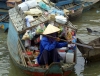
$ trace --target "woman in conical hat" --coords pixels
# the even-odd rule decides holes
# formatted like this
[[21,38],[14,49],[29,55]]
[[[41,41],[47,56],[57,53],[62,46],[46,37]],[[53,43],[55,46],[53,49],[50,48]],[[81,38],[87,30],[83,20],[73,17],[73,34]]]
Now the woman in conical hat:
[[47,35],[53,36],[56,37],[56,33],[61,30],[59,28],[49,24],[45,30],[44,29],[43,35],[46,35],[42,37],[40,44],[40,53],[38,57],[37,58],[39,64],[41,65],[45,65],[47,69],[49,65],[53,62],[59,62],[61,58],[59,54],[58,53],[56,48],[66,47],[68,43],[67,42],[63,42],[61,43],[56,40],[56,39],[46,36]]

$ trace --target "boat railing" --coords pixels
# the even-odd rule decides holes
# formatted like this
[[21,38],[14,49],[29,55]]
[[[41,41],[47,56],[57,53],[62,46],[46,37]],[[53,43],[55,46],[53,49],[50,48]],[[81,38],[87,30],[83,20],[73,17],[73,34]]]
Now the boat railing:
[[[18,38],[18,42],[19,42],[19,44],[18,45],[19,45],[19,53],[20,53],[20,56],[22,60],[22,62],[24,64],[24,66],[26,66],[27,67],[27,64],[26,65],[25,56],[23,56],[23,51],[26,53],[26,50],[23,44],[22,43],[21,41],[20,38]],[[30,59],[29,56],[27,54],[25,54],[28,59],[28,60],[30,62],[30,64],[32,64],[31,60]],[[21,48],[23,48],[21,49]],[[23,49],[23,51],[22,50]],[[19,44],[20,44],[20,45]]]
[[22,53],[23,53],[22,50],[21,46],[20,45],[20,41],[18,39],[18,44],[17,44],[19,56],[20,56],[22,64],[27,67],[27,65],[24,57]]
[[8,21],[9,17],[9,15],[7,14],[6,15],[2,15],[1,14],[0,19],[1,17],[0,22],[3,22]]

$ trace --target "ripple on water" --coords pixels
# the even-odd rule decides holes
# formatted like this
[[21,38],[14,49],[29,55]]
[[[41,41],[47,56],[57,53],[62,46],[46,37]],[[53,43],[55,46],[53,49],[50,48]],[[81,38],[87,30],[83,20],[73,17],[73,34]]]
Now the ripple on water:
[[0,50],[2,50],[6,49],[6,47],[0,47]]
[[8,74],[10,72],[7,70],[0,70],[0,74],[3,74],[1,76],[4,74]]
[[10,68],[10,64],[8,59],[5,58],[7,57],[3,57],[1,58],[0,59],[0,76],[8,76],[9,70],[8,69]]
[[2,51],[1,53],[0,51],[0,55],[3,55]]

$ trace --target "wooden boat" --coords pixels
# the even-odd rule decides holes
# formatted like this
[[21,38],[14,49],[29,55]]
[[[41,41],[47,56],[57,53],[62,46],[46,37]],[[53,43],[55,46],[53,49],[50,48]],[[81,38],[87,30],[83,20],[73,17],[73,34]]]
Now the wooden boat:
[[[66,0],[62,1],[58,0],[60,1],[54,3],[54,6],[60,8],[58,9],[64,10],[65,9],[69,11],[66,13],[69,17],[70,22],[71,21],[75,20],[79,17],[80,17],[83,11],[83,7],[82,3],[78,4],[80,3],[75,3],[71,0]],[[51,0],[52,2],[54,1],[52,0]],[[51,2],[51,4],[52,4],[52,3]]]
[[72,8],[67,9],[70,10],[74,10],[74,13],[68,15],[69,17],[70,22],[71,21],[75,20],[80,17],[83,11],[83,6],[82,5],[78,5]]
[[[73,71],[75,63],[76,63],[76,51],[75,47],[74,50],[73,48],[74,52],[71,52],[69,53],[73,55],[72,62],[66,62],[68,63],[60,62],[54,62],[51,64],[50,65],[48,69],[44,68],[42,67],[44,66],[33,66],[34,63],[32,62],[32,58],[24,52],[27,52],[24,45],[22,38],[23,34],[27,31],[25,30],[29,30],[33,28],[33,29],[38,26],[38,25],[42,23],[46,23],[48,20],[47,16],[44,15],[44,14],[35,19],[35,21],[32,21],[30,24],[32,25],[29,27],[27,27],[24,18],[25,20],[25,14],[23,14],[23,11],[19,8],[17,7],[19,6],[15,6],[15,8],[10,9],[9,12],[9,18],[10,16],[9,23],[9,28],[8,32],[7,43],[10,55],[13,61],[22,71],[31,76],[67,76]],[[67,25],[72,27],[73,25],[68,21]],[[70,57],[69,55],[68,59]],[[69,61],[71,60],[70,58]],[[29,64],[28,62],[29,60]]]
[[4,14],[0,16],[0,28],[4,30],[4,32],[7,32],[9,27],[9,15],[8,14]]
[[8,7],[7,6],[6,1],[8,0],[0,0],[0,9],[3,9],[8,10],[10,8]]
[[93,5],[93,2],[84,2],[84,7],[83,12],[85,12],[91,9]]
[[0,15],[3,15],[8,13],[8,11],[9,7],[7,7],[6,0],[1,0],[3,1],[0,0]]
[[0,9],[0,16],[6,14],[8,14],[8,10],[2,9]]
[[100,1],[98,0],[87,1],[89,0],[85,1],[77,1],[77,3],[82,3],[84,8],[83,7],[83,12],[85,12],[93,8],[94,4],[95,4]]
[[9,0],[10,4],[8,2],[8,0],[0,0],[0,28],[4,29],[5,32],[7,32],[9,27],[9,20],[8,22],[9,19],[8,10],[13,7],[10,7],[10,5],[14,6],[14,4],[15,6],[14,1],[12,1],[10,2]]
[[[74,10],[74,13],[69,13],[69,20],[75,20],[79,17],[81,16],[82,12],[85,12],[91,9],[95,3],[96,5],[96,3],[100,1],[98,0],[94,0],[90,1],[86,0],[87,1],[73,0],[62,0],[64,1],[60,0],[58,1],[50,0],[48,1],[52,1],[55,5],[56,6],[61,9],[65,9],[70,10],[68,11]],[[52,4],[52,3],[51,2],[51,4]]]
[[[88,43],[87,46],[89,45],[93,47],[93,49],[85,48],[87,47],[79,46],[77,44],[77,46],[79,50],[82,54],[83,57],[89,62],[91,62],[100,61],[100,38],[98,38]],[[81,39],[77,38],[77,43],[85,44]]]
[[[13,7],[10,7],[11,5],[14,6],[15,4],[14,5],[14,0],[11,0],[8,2],[8,0],[0,0],[0,15],[8,14],[8,10]],[[26,0],[21,0],[23,1],[24,1]],[[15,0],[16,1],[18,0]],[[19,1],[20,1],[20,0],[19,0]]]

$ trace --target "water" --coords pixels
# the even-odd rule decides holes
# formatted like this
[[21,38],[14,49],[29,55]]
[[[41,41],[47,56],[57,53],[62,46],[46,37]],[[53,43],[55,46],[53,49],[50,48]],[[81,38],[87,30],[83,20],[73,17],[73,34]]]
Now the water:
[[[100,36],[100,35],[95,35],[93,34],[89,35],[86,29],[87,27],[93,29],[91,30],[95,30],[100,31],[100,1],[99,3],[95,4],[94,8],[89,11],[82,14],[82,17],[77,20],[71,23],[75,24],[78,28],[77,35],[77,37],[82,39],[85,43],[87,43],[96,38]],[[81,54],[78,50],[77,53],[78,51],[77,56],[77,65],[76,63],[75,68],[74,72],[69,76],[100,76],[100,62],[98,62],[92,63],[87,65],[87,63],[86,65],[83,57],[81,57]]]
[[0,76],[25,76],[27,75],[23,74],[21,70],[20,70],[15,66],[14,65],[10,59],[9,52],[8,51],[6,39],[7,39],[7,33],[4,33],[4,31],[0,29]]
[[[88,27],[94,30],[100,31],[100,8],[96,5],[99,5],[100,3],[100,2],[98,3],[93,7],[95,8],[91,10],[82,14],[82,17],[77,20],[73,22],[72,23],[77,26],[78,30],[77,33],[77,37],[82,39],[85,43],[87,43],[92,40],[98,37],[99,37],[99,35],[95,36],[96,35],[88,35],[87,31],[86,30],[87,26]],[[3,32],[4,31],[0,29],[0,76],[26,76],[22,71],[13,64],[9,56],[9,54],[6,43],[7,34]],[[84,59],[85,58],[81,57],[81,54],[78,50],[77,52],[77,64],[75,65],[74,70],[70,76],[100,76],[100,62],[98,62],[92,63],[88,65],[84,64]]]

